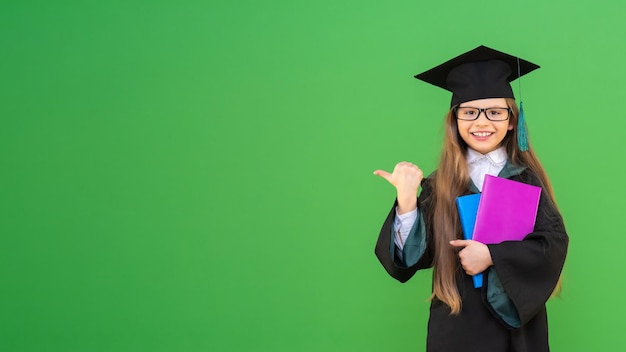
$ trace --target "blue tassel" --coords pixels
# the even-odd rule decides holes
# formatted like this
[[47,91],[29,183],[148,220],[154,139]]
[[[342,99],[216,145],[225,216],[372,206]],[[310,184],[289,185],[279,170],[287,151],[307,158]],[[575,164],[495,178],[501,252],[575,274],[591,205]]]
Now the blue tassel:
[[528,135],[526,123],[524,115],[523,103],[520,100],[520,105],[517,130],[518,145],[521,151],[526,151],[529,149],[528,140]]

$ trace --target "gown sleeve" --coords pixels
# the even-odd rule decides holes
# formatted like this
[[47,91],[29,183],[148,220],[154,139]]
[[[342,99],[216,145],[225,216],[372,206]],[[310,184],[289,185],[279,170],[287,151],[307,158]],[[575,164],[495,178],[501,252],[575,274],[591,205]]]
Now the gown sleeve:
[[[499,283],[517,312],[521,326],[524,325],[545,308],[545,304],[553,292],[558,281],[565,261],[569,239],[561,216],[556,206],[543,190],[540,199],[534,231],[526,236],[523,241],[506,241],[499,244],[488,245]],[[538,178],[532,175],[526,175],[518,181],[540,186]],[[490,307],[493,312],[495,307]]]
[[433,259],[432,242],[432,236],[430,231],[424,220],[424,208],[428,206],[428,198],[431,191],[429,179],[424,179],[421,184],[422,190],[418,199],[418,215],[405,244],[403,250],[403,258],[399,258],[396,254],[393,238],[393,224],[395,217],[396,201],[392,207],[381,229],[375,248],[375,253],[379,260],[390,276],[403,283],[409,280],[415,273],[419,269],[431,267]]

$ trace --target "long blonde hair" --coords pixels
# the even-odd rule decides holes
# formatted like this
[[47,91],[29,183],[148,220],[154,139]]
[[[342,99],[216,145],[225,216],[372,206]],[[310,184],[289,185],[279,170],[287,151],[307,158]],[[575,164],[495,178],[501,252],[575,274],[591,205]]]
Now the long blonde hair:
[[[430,219],[434,235],[435,249],[433,279],[433,298],[435,297],[450,306],[452,314],[458,314],[461,309],[462,302],[457,288],[455,272],[459,270],[456,251],[449,245],[449,241],[462,238],[461,229],[455,202],[455,198],[466,193],[470,185],[470,178],[466,157],[467,145],[459,135],[455,112],[451,108],[446,117],[444,140],[438,169],[434,177],[434,189],[433,196],[434,210]],[[517,126],[519,111],[514,99],[504,98],[511,109],[510,123],[515,127],[508,131],[502,142],[506,150],[510,163],[520,166],[526,166],[538,176],[544,189],[555,204],[553,191],[549,179],[529,142],[529,149],[523,152],[518,148],[517,131]],[[560,278],[555,292],[560,291]]]

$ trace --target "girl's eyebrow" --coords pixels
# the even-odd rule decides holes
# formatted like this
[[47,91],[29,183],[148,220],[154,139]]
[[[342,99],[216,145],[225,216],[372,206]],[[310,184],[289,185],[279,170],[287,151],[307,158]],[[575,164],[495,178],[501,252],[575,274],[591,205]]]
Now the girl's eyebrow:
[[494,106],[483,108],[476,107],[470,106],[459,106],[459,108],[467,108],[484,109],[490,109],[495,108],[508,109],[509,107]]

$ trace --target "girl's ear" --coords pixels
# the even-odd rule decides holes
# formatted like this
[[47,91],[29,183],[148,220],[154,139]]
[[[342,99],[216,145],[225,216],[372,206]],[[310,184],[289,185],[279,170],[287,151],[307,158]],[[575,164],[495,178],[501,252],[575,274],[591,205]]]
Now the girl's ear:
[[513,124],[509,123],[508,128],[508,130],[513,130],[514,127]]

